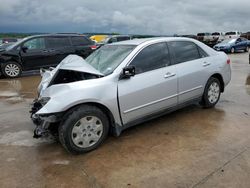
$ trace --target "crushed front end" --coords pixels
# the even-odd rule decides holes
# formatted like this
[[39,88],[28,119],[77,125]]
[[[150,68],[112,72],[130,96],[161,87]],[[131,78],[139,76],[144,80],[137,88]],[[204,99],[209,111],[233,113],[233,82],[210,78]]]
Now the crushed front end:
[[[82,90],[77,89],[83,85],[77,82],[81,81],[95,79],[99,78],[103,76],[101,73],[85,62],[85,60],[80,57],[76,55],[68,55],[56,68],[52,68],[48,70],[41,70],[41,74],[42,78],[41,82],[38,87],[38,99],[33,100],[32,106],[30,111],[32,120],[36,127],[34,131],[34,138],[38,138],[42,136],[46,136],[51,134],[53,135],[58,134],[58,126],[65,112],[72,103],[73,105],[76,99],[77,101],[80,95],[76,92],[82,93]],[[74,87],[69,85],[75,83]],[[70,96],[73,97],[66,98]]]
[[41,100],[35,99],[32,104],[31,111],[30,109],[31,117],[31,118],[33,122],[36,126],[33,137],[35,138],[39,138],[43,136],[53,135],[54,137],[57,133],[58,125],[62,116],[62,113],[44,114],[43,116],[42,114],[38,115],[35,113],[38,112],[44,105],[44,99]]

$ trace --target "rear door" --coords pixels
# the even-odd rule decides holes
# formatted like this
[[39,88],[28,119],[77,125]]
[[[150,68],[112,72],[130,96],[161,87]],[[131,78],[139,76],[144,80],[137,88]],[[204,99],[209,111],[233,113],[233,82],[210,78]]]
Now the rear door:
[[118,97],[120,108],[122,120],[124,124],[144,117],[149,116],[162,110],[175,106],[177,103],[177,75],[175,67],[170,65],[170,61],[169,52],[166,43],[162,42],[164,43],[159,43],[148,46],[138,53],[135,57],[130,64],[131,65],[135,66],[136,74],[128,79],[119,80],[118,85]]
[[72,45],[74,49],[74,53],[84,58],[88,57],[96,48],[95,43],[86,37],[84,36],[72,36],[71,39]]
[[46,49],[47,57],[46,66],[55,66],[61,62],[67,55],[74,53],[74,50],[72,46],[71,45],[69,37],[65,36],[49,36],[45,38],[46,45]]
[[175,62],[178,75],[178,103],[181,104],[202,96],[205,85],[209,76],[209,71],[211,64],[210,59],[206,53],[199,47],[195,43],[187,41],[174,41],[168,43],[170,49],[173,55],[174,61]]

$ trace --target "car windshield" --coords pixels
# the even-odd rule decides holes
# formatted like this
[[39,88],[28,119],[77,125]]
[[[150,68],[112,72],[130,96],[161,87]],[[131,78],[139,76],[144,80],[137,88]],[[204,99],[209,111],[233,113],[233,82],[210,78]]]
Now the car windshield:
[[225,40],[221,42],[221,44],[225,44],[230,43],[230,44],[235,43],[236,39],[227,39],[229,40]]
[[120,63],[130,54],[135,47],[134,45],[105,45],[91,54],[91,55],[86,58],[87,63],[88,63],[103,74],[106,75],[111,74]]

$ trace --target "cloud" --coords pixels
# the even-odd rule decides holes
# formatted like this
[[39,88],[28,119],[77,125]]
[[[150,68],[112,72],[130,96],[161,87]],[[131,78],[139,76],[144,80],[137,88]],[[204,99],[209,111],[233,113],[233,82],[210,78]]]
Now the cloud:
[[74,0],[70,1],[66,0],[0,0],[0,32],[63,32],[108,32],[131,33],[156,34],[192,33],[203,32],[223,31],[236,30],[246,31],[250,30],[250,21],[249,0],[223,0],[219,1],[215,0],[204,1],[196,0],[144,0],[140,1],[132,0],[108,0],[104,1],[94,0]]

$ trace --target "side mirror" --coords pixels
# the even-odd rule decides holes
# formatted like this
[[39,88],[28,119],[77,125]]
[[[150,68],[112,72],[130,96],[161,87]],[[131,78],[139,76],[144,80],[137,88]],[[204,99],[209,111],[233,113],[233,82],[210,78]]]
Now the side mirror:
[[28,47],[24,46],[23,45],[21,49],[25,54],[28,49]]
[[135,66],[131,65],[128,66],[123,68],[122,75],[121,73],[120,79],[125,79],[130,78],[130,77],[135,75]]

